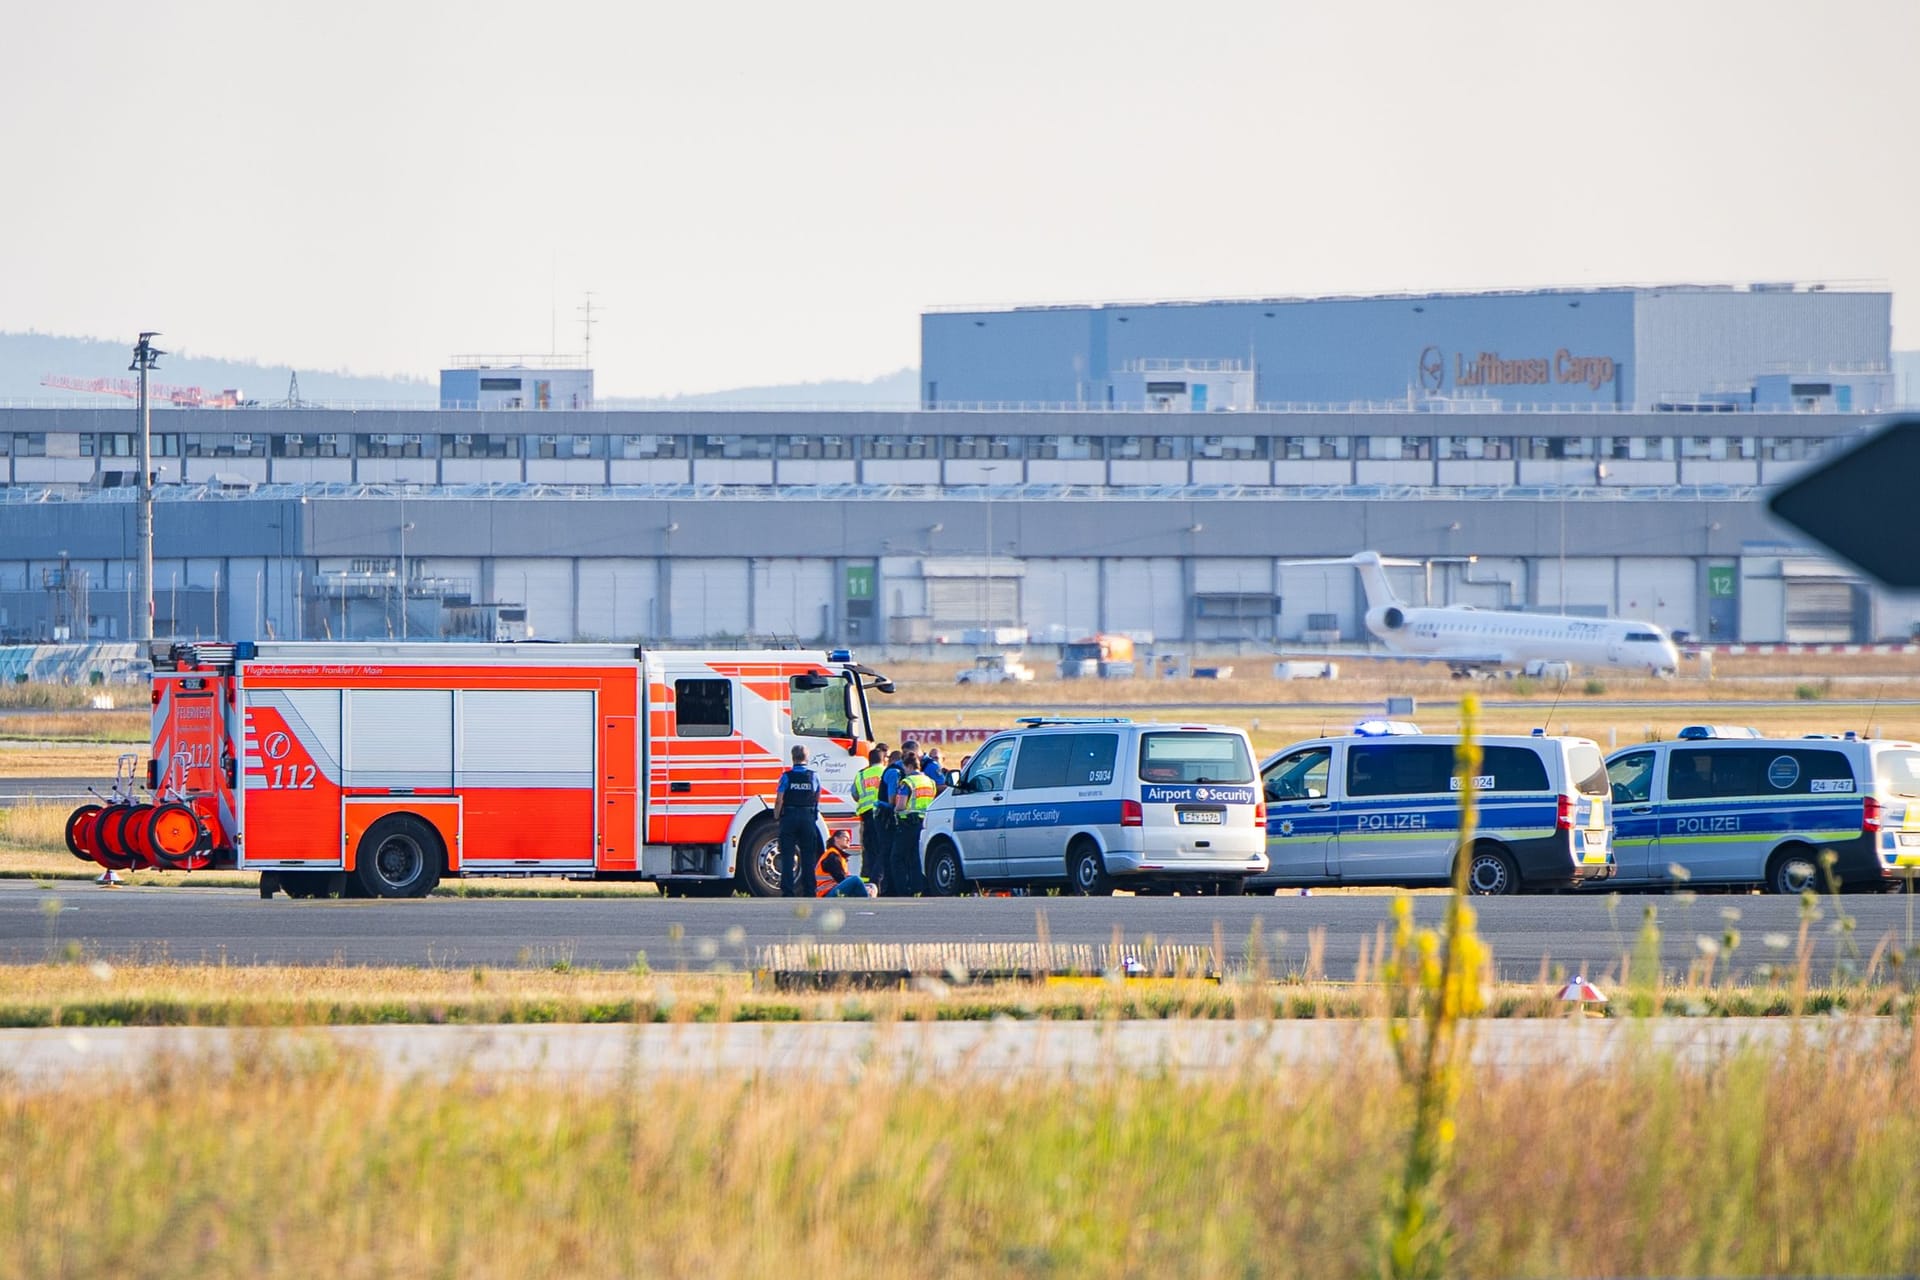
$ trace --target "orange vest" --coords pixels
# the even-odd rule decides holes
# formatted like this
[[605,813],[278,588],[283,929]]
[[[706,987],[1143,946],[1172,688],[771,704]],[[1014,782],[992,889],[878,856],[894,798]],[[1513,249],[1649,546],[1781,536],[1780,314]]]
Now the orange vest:
[[832,876],[827,869],[828,859],[833,856],[832,850],[821,856],[816,865],[816,897],[825,897],[844,879]]

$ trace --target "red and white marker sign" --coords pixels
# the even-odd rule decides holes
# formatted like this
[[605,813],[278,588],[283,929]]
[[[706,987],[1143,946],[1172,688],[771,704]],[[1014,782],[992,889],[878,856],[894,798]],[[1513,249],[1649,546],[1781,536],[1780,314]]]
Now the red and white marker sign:
[[1583,977],[1576,975],[1565,986],[1561,991],[1558,998],[1563,1001],[1585,1003],[1607,1003],[1607,997]]

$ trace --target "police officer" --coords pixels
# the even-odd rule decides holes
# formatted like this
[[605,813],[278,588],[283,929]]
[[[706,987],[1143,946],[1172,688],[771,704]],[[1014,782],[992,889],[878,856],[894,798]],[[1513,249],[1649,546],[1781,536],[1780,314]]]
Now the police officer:
[[881,843],[878,812],[880,807],[880,781],[887,765],[884,744],[876,744],[868,754],[868,765],[857,773],[855,781],[856,814],[861,820],[863,859],[862,870],[869,879],[878,880],[878,863],[884,860],[886,845]]
[[818,827],[820,783],[817,776],[806,764],[808,754],[805,746],[797,745],[792,748],[793,767],[783,772],[778,781],[774,805],[774,815],[778,824],[779,863],[783,896],[812,898],[813,892],[807,876],[817,864],[822,850]]
[[892,849],[896,837],[897,819],[893,802],[902,772],[901,763],[902,751],[896,750],[888,754],[886,767],[881,775],[875,813],[877,821],[876,842],[870,854],[863,855],[872,859],[873,866],[869,875],[883,897],[891,892]]
[[894,792],[896,831],[888,892],[894,896],[915,896],[922,891],[922,873],[920,843],[925,813],[936,795],[935,785],[920,769],[920,761],[916,751],[903,754],[901,779]]

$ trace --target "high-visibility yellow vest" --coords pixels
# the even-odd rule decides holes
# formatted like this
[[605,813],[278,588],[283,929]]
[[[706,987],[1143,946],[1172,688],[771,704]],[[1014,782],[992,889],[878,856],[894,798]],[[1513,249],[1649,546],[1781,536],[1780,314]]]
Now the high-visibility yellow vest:
[[856,777],[855,801],[857,814],[865,815],[877,807],[879,800],[880,782],[886,768],[884,763],[869,765],[859,771]]
[[918,816],[924,813],[931,805],[937,793],[937,788],[932,779],[923,773],[916,772],[903,778],[902,782],[912,793],[908,808],[909,815]]

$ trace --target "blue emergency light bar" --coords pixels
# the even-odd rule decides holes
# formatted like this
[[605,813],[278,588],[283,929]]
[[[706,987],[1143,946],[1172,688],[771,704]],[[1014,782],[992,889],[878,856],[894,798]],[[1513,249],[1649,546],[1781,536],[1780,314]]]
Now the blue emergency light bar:
[[1352,735],[1362,737],[1373,737],[1419,735],[1422,731],[1417,725],[1407,721],[1376,719],[1369,719],[1358,722],[1353,726]]

